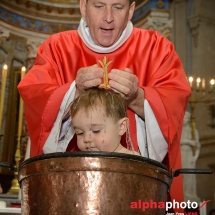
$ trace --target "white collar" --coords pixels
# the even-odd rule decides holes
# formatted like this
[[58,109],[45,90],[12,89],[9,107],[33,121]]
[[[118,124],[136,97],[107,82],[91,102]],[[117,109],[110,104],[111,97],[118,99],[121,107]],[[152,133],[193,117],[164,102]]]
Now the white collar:
[[104,47],[96,45],[92,39],[90,35],[89,29],[84,18],[81,18],[80,23],[78,29],[78,33],[82,40],[89,49],[98,53],[110,53],[116,50],[127,41],[131,34],[133,29],[133,25],[131,21],[128,21],[128,23],[122,34],[116,43],[109,47]]

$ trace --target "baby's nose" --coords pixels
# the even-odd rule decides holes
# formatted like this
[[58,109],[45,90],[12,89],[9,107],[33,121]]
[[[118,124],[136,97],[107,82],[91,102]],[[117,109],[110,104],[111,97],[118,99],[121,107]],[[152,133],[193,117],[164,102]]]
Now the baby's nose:
[[84,136],[84,142],[87,143],[92,141],[92,136],[91,132],[87,132],[89,133],[85,133]]

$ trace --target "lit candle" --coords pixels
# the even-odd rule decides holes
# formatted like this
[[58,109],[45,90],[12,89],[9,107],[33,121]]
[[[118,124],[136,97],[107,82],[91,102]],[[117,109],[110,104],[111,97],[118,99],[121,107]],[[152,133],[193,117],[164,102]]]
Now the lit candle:
[[205,90],[205,79],[202,79],[202,90]]
[[[22,133],[22,129],[23,117],[23,111],[24,107],[22,98],[21,97],[20,95],[19,111],[19,115],[18,126],[18,138],[21,137]],[[23,66],[21,69],[21,80],[22,80],[26,73],[26,68]]]
[[188,80],[189,80],[190,86],[192,88],[193,81],[193,77],[191,75]]
[[213,79],[210,80],[210,85],[211,85],[210,89],[212,92],[215,82],[215,80]]
[[1,83],[1,95],[0,110],[0,133],[1,131],[3,117],[3,112],[4,104],[5,88],[6,84],[7,70],[8,68],[6,64],[3,66],[2,72]]
[[197,90],[199,88],[201,80],[202,79],[198,77],[196,80],[196,84]]

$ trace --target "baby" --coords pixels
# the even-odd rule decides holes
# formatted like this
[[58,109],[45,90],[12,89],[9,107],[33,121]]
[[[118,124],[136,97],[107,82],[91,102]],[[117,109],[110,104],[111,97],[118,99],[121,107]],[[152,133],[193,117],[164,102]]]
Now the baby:
[[130,150],[122,146],[120,142],[122,136],[128,129],[129,124],[126,112],[126,104],[125,100],[121,96],[121,95],[111,90],[102,89],[98,88],[92,88],[82,93],[79,97],[74,100],[71,106],[71,110],[72,124],[74,128],[75,132],[77,136],[77,142],[78,148],[82,151],[97,151],[114,152],[131,154],[140,155],[139,153]]

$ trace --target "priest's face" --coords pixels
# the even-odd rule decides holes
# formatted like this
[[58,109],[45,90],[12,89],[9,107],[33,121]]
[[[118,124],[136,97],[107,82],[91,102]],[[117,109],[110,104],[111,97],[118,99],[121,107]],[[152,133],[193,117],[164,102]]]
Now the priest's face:
[[80,6],[82,17],[84,17],[89,28],[91,36],[95,43],[100,46],[104,47],[108,47],[113,45],[118,40],[126,26],[128,22],[132,18],[134,11],[135,5],[134,1],[131,5],[129,0],[80,0]]
[[120,143],[121,137],[127,129],[127,123],[125,123],[126,119],[121,119],[117,120],[112,117],[108,116],[105,112],[105,108],[100,106],[94,106],[86,110],[82,106],[78,111],[72,118],[72,124],[74,128],[75,132],[77,136],[77,145],[81,151],[101,151],[112,152],[116,150]]

